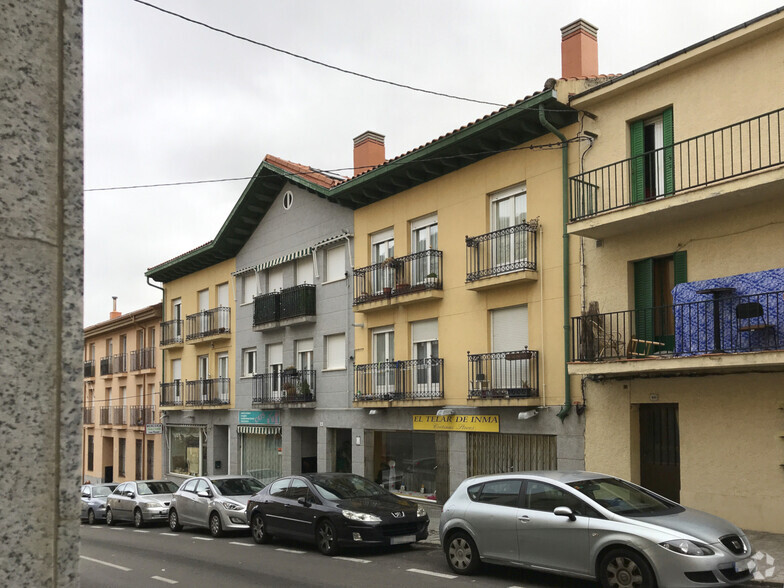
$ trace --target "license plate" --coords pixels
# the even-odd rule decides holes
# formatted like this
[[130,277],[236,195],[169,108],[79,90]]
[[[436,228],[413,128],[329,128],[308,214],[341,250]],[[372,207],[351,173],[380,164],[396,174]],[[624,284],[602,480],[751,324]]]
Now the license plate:
[[748,558],[743,560],[735,562],[734,567],[735,572],[741,572],[746,571],[753,572],[756,566],[755,562],[750,558]]
[[397,545],[401,544],[412,543],[416,541],[416,535],[402,535],[400,536],[394,536],[390,538],[390,545]]

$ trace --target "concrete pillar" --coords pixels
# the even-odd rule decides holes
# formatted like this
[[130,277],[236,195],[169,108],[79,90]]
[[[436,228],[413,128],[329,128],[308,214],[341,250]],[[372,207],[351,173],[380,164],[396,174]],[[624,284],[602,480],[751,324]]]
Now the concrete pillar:
[[23,2],[1,2],[0,31],[0,119],[4,125],[0,164],[0,314],[4,318],[0,336],[3,409],[0,413],[1,448],[0,453],[0,494],[5,500],[0,535],[0,582],[33,586],[79,586],[78,572],[81,452],[82,348],[82,303],[83,215],[81,1],[30,0]]
[[[463,432],[448,432],[449,440],[449,496],[457,487],[467,476],[467,433]],[[439,496],[440,501],[444,502],[448,496],[443,497]]]
[[334,438],[333,431],[323,426],[319,426],[317,429],[317,472],[325,472],[332,471],[329,460],[330,448],[330,437]]
[[[366,475],[366,454],[370,456],[372,466],[373,444],[373,434],[366,435],[364,429],[360,428],[352,428],[352,458],[351,471],[355,474],[373,479],[373,475]],[[360,440],[360,444],[355,443],[358,437]]]

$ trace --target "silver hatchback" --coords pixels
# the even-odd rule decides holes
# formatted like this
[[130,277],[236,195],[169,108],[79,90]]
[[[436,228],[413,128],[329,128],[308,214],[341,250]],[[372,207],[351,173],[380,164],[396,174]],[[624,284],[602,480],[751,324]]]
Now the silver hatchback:
[[147,480],[126,482],[119,484],[107,499],[106,516],[107,525],[112,525],[119,521],[132,521],[137,528],[141,527],[148,523],[158,521],[166,521],[172,494],[177,490],[177,485],[171,481],[161,480]]
[[464,480],[443,507],[439,531],[448,564],[458,574],[469,574],[476,571],[482,562],[511,565],[601,581],[604,587],[623,588],[670,587],[738,584],[751,579],[754,567],[750,542],[740,529],[719,517],[682,506],[641,487],[617,478],[596,473],[547,471],[514,473],[475,477]]
[[173,496],[168,514],[169,526],[172,531],[179,531],[185,526],[207,527],[214,537],[221,536],[225,530],[249,530],[245,511],[248,499],[265,486],[255,478],[248,476],[224,476],[206,476],[187,479]]

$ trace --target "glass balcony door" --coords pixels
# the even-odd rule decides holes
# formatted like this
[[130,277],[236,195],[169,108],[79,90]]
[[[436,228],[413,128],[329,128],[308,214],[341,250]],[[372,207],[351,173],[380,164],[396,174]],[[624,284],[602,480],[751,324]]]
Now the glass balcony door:
[[392,329],[373,333],[373,357],[378,369],[376,373],[375,390],[375,394],[392,394],[395,390],[394,346],[394,332]]
[[[412,253],[421,253],[438,249],[438,225],[436,216],[430,216],[412,223]],[[438,260],[436,256],[425,255],[416,257],[412,260],[411,275],[412,285],[421,285],[432,279],[436,279],[439,275]]]
[[[496,231],[511,228],[525,223],[527,214],[527,195],[524,187],[514,189],[515,193],[511,194],[507,191],[495,197],[491,202],[491,230]],[[527,233],[523,231],[518,232],[510,230],[498,235],[494,242],[492,254],[493,267],[515,264],[528,259],[528,250]]]
[[381,294],[384,288],[394,288],[394,267],[383,262],[394,257],[394,239],[392,229],[373,236],[371,242],[371,259],[372,265],[376,266],[371,276],[372,284],[372,290],[374,294]]
[[208,356],[204,355],[197,358],[199,396],[203,405],[209,400],[209,389],[207,380],[209,379]]

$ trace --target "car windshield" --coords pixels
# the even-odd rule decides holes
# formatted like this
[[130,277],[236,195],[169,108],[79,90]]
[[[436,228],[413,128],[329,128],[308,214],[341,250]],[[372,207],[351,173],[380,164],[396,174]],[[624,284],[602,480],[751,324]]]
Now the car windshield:
[[168,494],[175,492],[178,488],[178,486],[172,482],[168,481],[161,481],[157,482],[139,482],[137,485],[139,495]]
[[114,490],[110,487],[101,486],[97,486],[92,489],[92,497],[106,497]]
[[625,516],[646,516],[658,514],[663,514],[677,506],[677,504],[666,501],[643,489],[616,478],[601,478],[599,479],[585,480],[568,483],[568,485],[582,493],[613,513]]
[[211,480],[221,495],[228,496],[234,496],[253,495],[263,488],[264,484],[253,478],[232,478],[228,479]]
[[315,476],[310,479],[321,496],[328,500],[335,500],[379,496],[387,494],[386,490],[374,483],[359,476],[351,475],[338,477],[326,476]]

